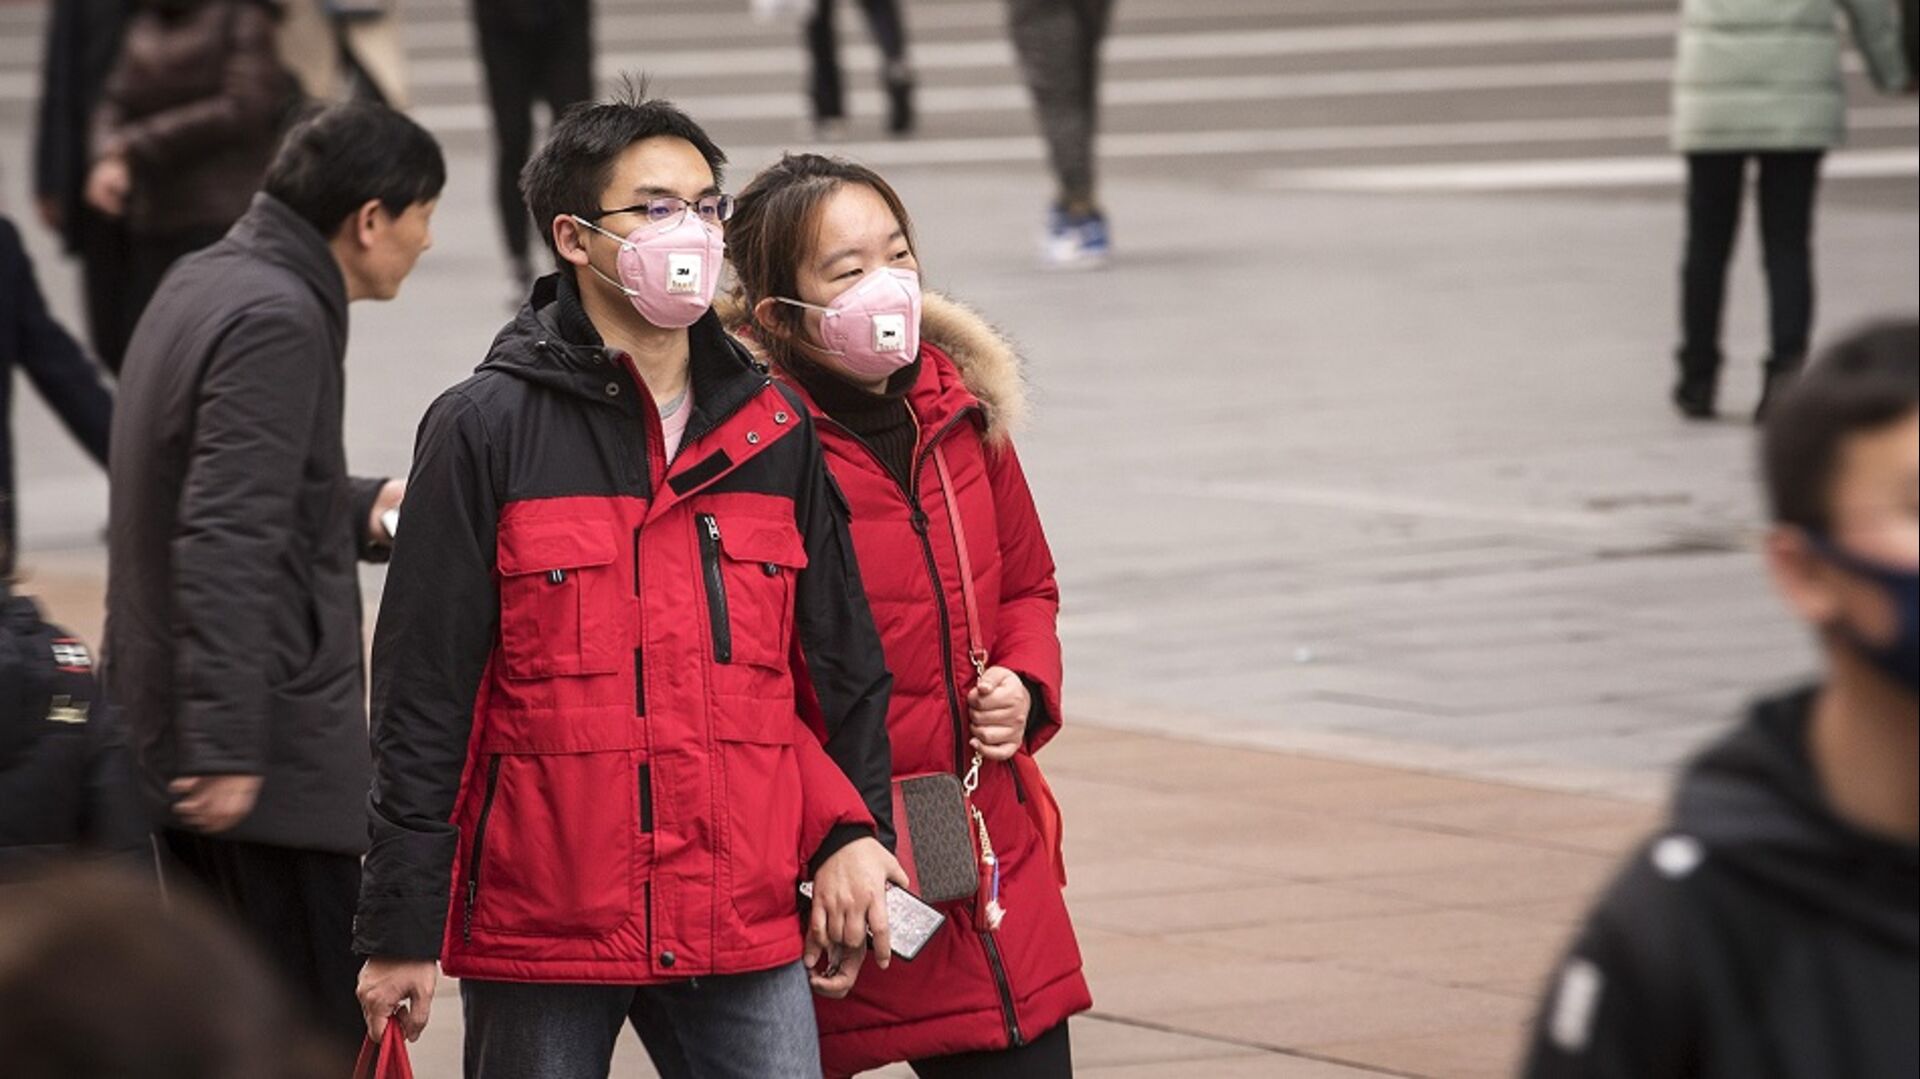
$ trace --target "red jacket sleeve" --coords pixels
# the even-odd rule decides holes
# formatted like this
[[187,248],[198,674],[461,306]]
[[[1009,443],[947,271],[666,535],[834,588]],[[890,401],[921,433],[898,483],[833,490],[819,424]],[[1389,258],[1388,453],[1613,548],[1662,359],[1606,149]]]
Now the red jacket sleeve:
[[993,662],[1021,674],[1036,698],[1027,733],[1028,749],[1036,752],[1057,733],[1061,720],[1062,653],[1057,628],[1059,597],[1054,563],[1030,489],[1012,444],[987,447],[987,466],[995,500],[1002,568],[1002,584],[995,640],[988,645]]
[[805,721],[796,714],[794,742],[802,787],[802,815],[799,854],[813,872],[839,849],[856,840],[875,836],[875,822],[860,793],[828,753]]

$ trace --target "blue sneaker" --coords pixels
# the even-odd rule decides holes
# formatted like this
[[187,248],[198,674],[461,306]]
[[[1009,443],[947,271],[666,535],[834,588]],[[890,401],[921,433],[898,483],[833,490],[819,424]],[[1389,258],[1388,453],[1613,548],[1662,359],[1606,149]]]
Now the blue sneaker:
[[1074,215],[1057,206],[1050,210],[1042,252],[1043,263],[1051,269],[1090,269],[1104,265],[1110,259],[1111,243],[1107,222],[1103,214]]

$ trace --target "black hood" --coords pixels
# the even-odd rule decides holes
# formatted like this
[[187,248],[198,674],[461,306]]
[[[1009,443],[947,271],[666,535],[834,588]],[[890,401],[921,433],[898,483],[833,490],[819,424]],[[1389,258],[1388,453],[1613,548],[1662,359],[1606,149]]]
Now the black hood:
[[[571,276],[557,272],[537,280],[527,303],[496,337],[478,371],[495,371],[639,417],[641,405],[631,373],[604,341],[587,316]],[[694,408],[685,437],[691,442],[755,397],[770,382],[766,372],[756,365],[748,351],[726,333],[718,316],[710,310],[688,329]]]
[[1920,848],[1880,838],[1842,821],[1829,807],[1811,763],[1807,735],[1817,689],[1810,688],[1756,704],[1747,722],[1695,760],[1681,782],[1673,807],[1677,829],[1703,842],[1709,862],[1746,877],[1770,892],[1784,893],[1811,910],[1859,928],[1909,950],[1920,948]]

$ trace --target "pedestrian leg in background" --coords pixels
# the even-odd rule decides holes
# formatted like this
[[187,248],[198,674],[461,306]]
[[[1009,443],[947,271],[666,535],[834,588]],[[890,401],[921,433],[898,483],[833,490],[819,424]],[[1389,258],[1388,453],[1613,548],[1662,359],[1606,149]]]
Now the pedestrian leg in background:
[[[846,113],[844,78],[838,52],[835,0],[816,0],[815,12],[806,24],[805,37],[810,59],[810,99],[815,138],[833,138],[844,133]],[[883,58],[882,84],[888,99],[887,131],[896,136],[910,134],[917,123],[914,106],[914,77],[908,60],[906,31],[899,0],[859,0],[870,32]]]
[[1722,354],[1720,344],[1728,266],[1738,229],[1747,156],[1741,153],[1699,153],[1687,155],[1688,173],[1686,242],[1682,273],[1681,306],[1683,338],[1677,354],[1680,376],[1672,397],[1680,411],[1689,418],[1701,419],[1713,417]]
[[1044,257],[1053,266],[1076,267],[1102,264],[1111,252],[1107,221],[1098,201],[1095,182],[1094,141],[1097,134],[1100,48],[1112,18],[1112,0],[1009,0],[1010,32],[1031,95],[1059,189],[1049,215]]
[[498,10],[484,0],[476,5],[476,23],[494,129],[494,193],[512,280],[511,304],[517,309],[536,273],[531,256],[531,221],[519,188],[519,175],[531,153],[534,133],[533,109],[537,101],[546,101],[551,114],[556,117],[569,106],[594,96],[590,5],[583,0],[557,0],[529,16],[524,7],[507,6]]
[[124,220],[105,217],[89,208],[82,207],[75,210],[83,216],[78,228],[80,238],[77,253],[81,264],[83,291],[89,338],[96,356],[111,373],[118,375],[133,326],[127,294],[131,276],[132,242]]
[[844,130],[845,108],[843,75],[839,64],[835,8],[838,0],[816,0],[814,13],[805,25],[805,40],[809,54],[810,72],[810,86],[809,93],[815,137],[822,138],[836,136]]
[[360,860],[357,856],[230,841],[170,828],[163,833],[167,856],[209,895],[216,905],[247,930],[292,991],[303,994],[303,1012],[313,1029],[346,1054],[356,1051],[367,1029],[355,994],[360,961],[351,949],[352,919],[360,885]]
[[1769,298],[1770,347],[1762,396],[1756,410],[1756,420],[1763,419],[1768,403],[1803,364],[1809,346],[1815,299],[1812,259],[1813,214],[1823,154],[1817,151],[1759,154],[1759,217]]
[[888,104],[887,129],[892,136],[905,136],[912,132],[916,124],[914,104],[914,78],[907,54],[907,36],[900,0],[860,0],[870,32],[881,53],[883,62],[882,81]]
[[494,195],[516,300],[524,300],[524,291],[533,276],[529,253],[530,219],[518,186],[519,174],[531,151],[533,131],[533,99],[536,53],[525,39],[522,26],[514,22],[482,15],[476,20],[488,102],[494,130]]

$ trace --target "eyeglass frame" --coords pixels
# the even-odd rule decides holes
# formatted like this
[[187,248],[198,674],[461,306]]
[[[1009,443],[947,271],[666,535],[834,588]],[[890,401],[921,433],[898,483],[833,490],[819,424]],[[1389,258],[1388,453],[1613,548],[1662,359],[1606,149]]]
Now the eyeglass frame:
[[725,193],[702,195],[698,200],[689,200],[677,195],[667,194],[656,195],[641,203],[614,209],[602,209],[591,215],[579,215],[584,220],[595,224],[607,217],[627,213],[640,213],[652,224],[657,224],[671,219],[671,215],[657,219],[651,217],[649,212],[653,203],[676,202],[681,204],[677,214],[683,216],[689,212],[697,213],[700,204],[714,199],[717,203],[715,216],[709,218],[702,214],[698,215],[704,220],[716,224],[723,224],[730,220],[737,208],[736,196]]

